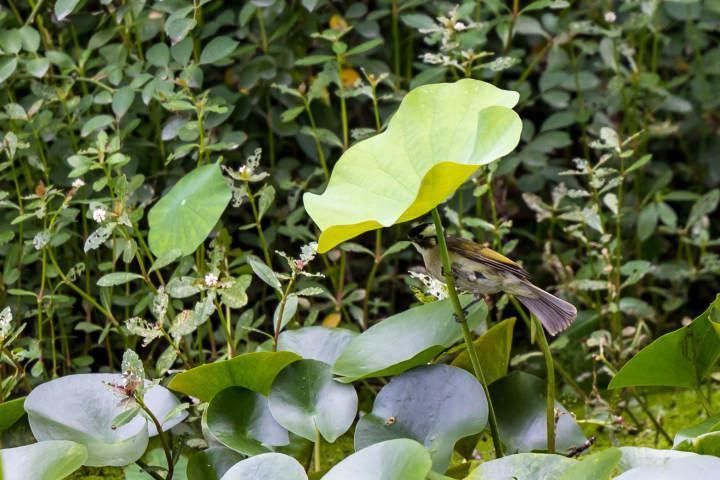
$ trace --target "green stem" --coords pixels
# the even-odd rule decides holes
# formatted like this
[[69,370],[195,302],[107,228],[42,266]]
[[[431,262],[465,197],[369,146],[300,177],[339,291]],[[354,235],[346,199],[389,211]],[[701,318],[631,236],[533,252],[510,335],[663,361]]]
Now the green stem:
[[336,55],[337,64],[338,86],[339,95],[341,107],[341,118],[342,128],[343,146],[343,150],[347,149],[349,145],[348,123],[346,101],[344,95],[344,90],[342,82],[342,59],[340,55]]
[[708,401],[708,400],[702,392],[700,386],[696,386],[695,390],[698,398],[703,407],[704,410],[708,417],[712,416],[711,409],[711,407]]
[[555,372],[553,359],[545,333],[543,326],[535,316],[531,314],[531,317],[535,323],[536,327],[538,344],[544,356],[547,375],[546,409],[547,449],[550,453],[555,453],[555,442],[556,438],[555,431]]
[[397,0],[392,0],[391,4],[392,22],[391,28],[393,45],[393,56],[394,72],[396,77],[400,78],[400,48],[399,23],[398,19],[399,15],[398,2]]
[[369,326],[369,307],[370,295],[372,291],[377,271],[381,261],[382,234],[382,230],[378,229],[376,232],[375,252],[373,264],[367,279],[365,290],[365,297],[363,303],[363,322],[362,327],[366,331]]
[[444,275],[448,290],[448,295],[452,303],[457,319],[461,326],[466,347],[473,369],[475,376],[482,385],[488,404],[488,417],[496,458],[504,457],[502,444],[500,439],[496,416],[485,378],[473,341],[472,335],[463,309],[456,291],[452,274],[449,252],[447,246],[442,221],[437,207],[432,210],[433,221],[435,225],[438,242],[438,247],[440,251],[443,265]]
[[313,466],[315,472],[321,472],[321,438],[320,434],[318,430],[316,430],[316,438],[314,443],[313,456]]
[[172,452],[166,434],[163,430],[160,422],[150,409],[146,406],[142,399],[135,397],[136,401],[140,407],[148,416],[155,426],[159,436],[166,459],[168,469],[167,470],[167,475],[164,480],[170,480],[173,478],[174,468],[174,464]]
[[259,239],[262,247],[266,263],[268,267],[272,268],[272,263],[270,254],[269,250],[262,228],[258,210],[255,201],[249,182],[246,182],[246,192],[250,203],[258,234]]

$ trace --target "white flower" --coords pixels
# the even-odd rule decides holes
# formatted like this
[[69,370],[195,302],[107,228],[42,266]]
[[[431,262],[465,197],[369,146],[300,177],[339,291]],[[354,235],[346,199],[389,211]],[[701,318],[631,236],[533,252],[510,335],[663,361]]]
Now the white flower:
[[207,273],[204,278],[204,282],[206,286],[211,288],[217,286],[218,282],[219,279],[217,275],[211,272],[212,273]]
[[32,241],[35,250],[42,250],[48,243],[50,239],[50,234],[46,231],[42,231],[35,235]]
[[455,31],[463,31],[467,29],[466,25],[463,23],[459,21],[455,23],[453,27]]
[[78,189],[84,186],[85,186],[85,183],[81,178],[77,178],[77,179],[73,181],[72,186],[73,188]]
[[312,261],[315,257],[317,253],[317,248],[318,246],[317,242],[310,242],[310,243],[301,247],[300,260],[306,263]]
[[608,11],[604,13],[604,18],[607,23],[613,23],[615,22],[617,17],[616,16],[615,12],[611,11]]
[[445,299],[448,295],[447,286],[439,280],[426,274],[412,271],[409,272],[411,277],[420,280],[424,285],[426,293],[427,294],[439,300]]
[[8,337],[11,331],[12,313],[9,306],[3,309],[0,313],[0,343],[7,337]]
[[103,208],[99,207],[95,208],[92,212],[92,217],[95,222],[100,223],[104,222],[107,218],[108,211]]

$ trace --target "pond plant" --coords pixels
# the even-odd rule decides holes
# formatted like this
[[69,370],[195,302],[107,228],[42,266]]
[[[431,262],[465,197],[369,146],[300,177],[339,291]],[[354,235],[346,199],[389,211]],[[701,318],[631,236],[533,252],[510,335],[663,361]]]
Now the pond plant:
[[307,480],[713,479],[720,470],[720,416],[716,413],[720,326],[718,207],[720,202],[716,98],[710,87],[720,73],[717,40],[720,10],[713,2],[415,1],[354,2],[255,0],[233,4],[219,0],[10,1],[0,7],[0,347],[0,479]]

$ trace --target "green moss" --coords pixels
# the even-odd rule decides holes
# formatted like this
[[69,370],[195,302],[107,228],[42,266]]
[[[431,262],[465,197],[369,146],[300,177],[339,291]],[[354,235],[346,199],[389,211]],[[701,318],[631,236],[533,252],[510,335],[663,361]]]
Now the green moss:
[[84,467],[67,477],[67,480],[125,480],[125,475],[122,467],[104,467],[100,468],[92,467]]

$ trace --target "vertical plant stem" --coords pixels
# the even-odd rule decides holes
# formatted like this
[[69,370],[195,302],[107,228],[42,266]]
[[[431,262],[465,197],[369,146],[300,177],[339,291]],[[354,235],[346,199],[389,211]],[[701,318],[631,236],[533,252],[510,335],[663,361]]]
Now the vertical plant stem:
[[338,54],[336,57],[337,66],[338,86],[341,110],[342,137],[343,145],[343,150],[347,149],[349,145],[348,123],[346,102],[344,94],[344,89],[342,79],[342,57]]
[[391,6],[392,20],[391,30],[392,34],[393,50],[393,58],[394,72],[396,77],[400,78],[400,67],[401,63],[400,58],[400,46],[399,23],[398,19],[399,15],[398,2],[397,0],[392,0]]
[[445,238],[445,234],[439,212],[436,206],[432,211],[433,220],[436,228],[438,243],[438,247],[440,251],[442,260],[445,280],[448,288],[448,294],[451,300],[457,319],[461,326],[466,347],[473,369],[475,376],[482,385],[488,404],[488,417],[496,458],[504,457],[502,445],[499,434],[496,416],[485,378],[473,341],[472,336],[466,317],[455,288],[451,267],[450,258]]
[[367,279],[365,290],[365,297],[363,303],[363,322],[362,327],[365,331],[369,326],[369,309],[370,295],[372,291],[378,267],[381,261],[382,235],[382,230],[378,229],[376,232],[375,244],[374,261]]
[[134,398],[140,407],[148,416],[156,427],[165,456],[168,468],[167,473],[166,480],[172,480],[174,471],[174,464],[172,452],[167,437],[166,432],[163,432],[162,425],[154,414],[140,398],[136,397]]
[[313,467],[315,472],[321,472],[321,465],[322,461],[321,456],[321,439],[320,432],[316,429],[316,436],[314,444],[313,453]]
[[252,190],[249,182],[246,182],[246,192],[250,203],[258,234],[259,239],[262,247],[266,263],[268,267],[272,268],[272,263],[270,254],[268,246],[261,225],[261,221]]
[[708,417],[712,416],[711,407],[708,401],[708,400],[703,393],[699,384],[695,389],[698,398],[705,411],[705,412]]

